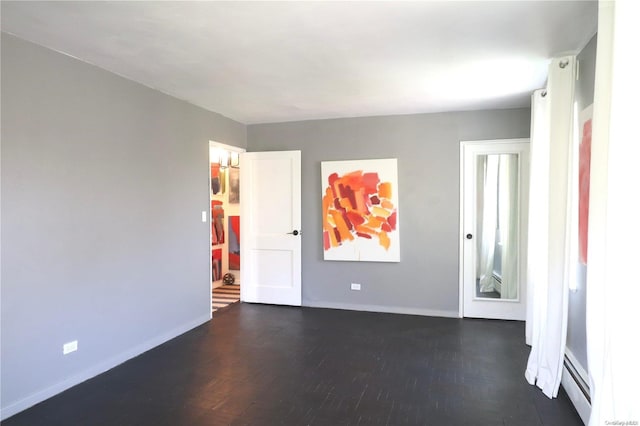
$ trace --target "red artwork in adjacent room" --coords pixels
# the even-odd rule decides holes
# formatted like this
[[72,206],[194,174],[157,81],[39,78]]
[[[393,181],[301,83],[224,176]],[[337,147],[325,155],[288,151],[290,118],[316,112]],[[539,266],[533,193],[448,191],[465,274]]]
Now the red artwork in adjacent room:
[[212,241],[212,245],[222,244],[225,242],[224,225],[224,214],[223,201],[213,200],[211,202],[211,223]]
[[229,250],[228,254],[229,260],[229,270],[240,270],[240,216],[229,216],[229,224],[228,232]]
[[592,129],[592,105],[583,110],[580,116],[581,132],[581,141],[579,151],[579,218],[578,222],[579,230],[579,261],[583,264],[587,265],[588,241],[589,197],[590,185],[590,163],[591,151]]
[[226,179],[225,174],[225,170],[220,165],[215,163],[210,163],[211,179],[211,191],[212,195],[220,195],[225,193],[225,183]]
[[222,249],[212,249],[212,280],[215,281],[222,279]]

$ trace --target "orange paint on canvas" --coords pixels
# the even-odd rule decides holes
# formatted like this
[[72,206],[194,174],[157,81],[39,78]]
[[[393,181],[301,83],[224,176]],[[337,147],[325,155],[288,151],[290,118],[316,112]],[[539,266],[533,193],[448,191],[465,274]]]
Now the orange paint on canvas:
[[333,198],[331,188],[327,188],[326,191],[325,196],[324,196],[322,201],[323,215],[323,226],[325,230],[328,230],[329,226],[327,219],[328,215],[329,208]]
[[329,212],[330,207],[333,202],[333,190],[329,187],[326,189],[325,196],[322,201],[323,203],[323,228],[325,232],[325,247],[327,244],[326,240],[328,239],[329,248],[332,247],[337,247],[339,243],[333,231],[333,225],[329,222],[330,217]]
[[378,229],[385,221],[385,219],[375,216],[370,216],[368,219],[367,226],[372,228],[373,229]]
[[[360,238],[372,239],[376,237],[383,248],[389,249],[391,241],[387,234],[395,228],[395,217],[396,211],[392,201],[392,183],[380,183],[379,173],[371,172],[364,173],[360,169],[345,174],[341,176],[333,172],[329,177],[322,202],[323,214],[323,245],[325,250],[342,245],[345,241]],[[394,224],[390,225],[387,218],[394,216]]]
[[353,240],[353,237],[350,232],[340,212],[334,210],[330,212],[336,224],[337,230],[341,238],[341,241],[348,240]]
[[388,199],[392,198],[392,187],[391,183],[387,182],[383,183],[381,183],[378,187],[378,195],[382,198],[388,198]]
[[355,228],[357,232],[358,232],[366,234],[375,235],[376,233],[376,231],[368,227],[363,225],[360,225]]
[[386,232],[382,231],[378,234],[378,235],[380,243],[381,246],[388,250],[390,246],[391,242]]
[[381,207],[386,208],[384,209],[392,210],[394,207],[393,203],[390,201],[385,199],[381,201]]
[[362,214],[366,214],[367,212],[368,197],[365,194],[364,189],[360,189],[355,193],[357,205],[357,211],[361,213]]
[[373,215],[381,217],[386,218],[391,215],[392,212],[386,209],[376,206],[372,206],[371,208],[371,212]]
[[344,209],[351,210],[353,210],[353,207],[350,200],[347,198],[343,198],[338,200],[338,204]]

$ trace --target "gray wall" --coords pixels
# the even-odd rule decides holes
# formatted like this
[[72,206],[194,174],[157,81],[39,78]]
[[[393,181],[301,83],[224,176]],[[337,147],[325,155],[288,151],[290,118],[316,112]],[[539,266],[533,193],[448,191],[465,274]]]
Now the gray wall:
[[[249,151],[302,150],[302,224],[304,232],[302,246],[303,305],[369,310],[458,316],[459,172],[459,141],[528,137],[530,129],[530,109],[503,110],[340,119],[254,125],[248,126],[248,147]],[[401,263],[370,263],[323,261],[322,240],[320,162],[326,160],[367,159],[371,158],[398,158],[401,256]],[[362,283],[362,291],[350,291],[350,282]]]
[[[588,371],[586,342],[586,267],[580,263],[578,273],[578,290],[575,292],[570,292],[569,299],[567,335],[567,347],[575,356],[585,370]],[[578,111],[582,111],[586,107],[592,104],[594,99],[595,72],[596,50],[597,38],[595,35],[578,55],[579,67],[579,74],[576,89],[576,100],[578,104]]]
[[[82,62],[4,34],[2,38],[2,106],[1,210],[2,220],[1,323],[1,400],[3,418],[207,320],[210,314],[209,226],[201,221],[201,211],[209,211],[208,140],[246,147],[246,126],[165,95]],[[80,350],[63,357],[62,344],[77,338]]]

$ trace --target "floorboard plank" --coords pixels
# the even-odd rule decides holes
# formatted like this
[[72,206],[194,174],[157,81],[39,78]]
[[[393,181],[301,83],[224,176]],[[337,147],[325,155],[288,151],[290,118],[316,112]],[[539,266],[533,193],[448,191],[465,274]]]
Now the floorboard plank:
[[211,321],[109,371],[10,418],[3,425],[304,425],[327,425],[582,425],[581,420],[562,389],[557,399],[549,400],[535,387],[528,385],[523,376],[529,349],[524,343],[524,324],[520,322],[443,318],[237,303],[218,313]]

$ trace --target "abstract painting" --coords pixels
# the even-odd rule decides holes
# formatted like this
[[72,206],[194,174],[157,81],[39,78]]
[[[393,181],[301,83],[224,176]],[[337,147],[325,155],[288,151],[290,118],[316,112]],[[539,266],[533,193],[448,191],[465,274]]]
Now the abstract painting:
[[579,199],[578,203],[579,207],[578,229],[579,249],[579,262],[585,265],[587,264],[588,239],[589,200],[590,184],[590,168],[591,150],[592,128],[593,104],[583,110],[580,114],[580,136],[579,159]]
[[212,241],[212,245],[224,244],[225,240],[224,225],[224,214],[223,201],[213,200],[211,202],[211,223]]
[[240,216],[229,216],[228,231],[228,239],[229,243],[228,250],[229,270],[240,270]]
[[215,163],[210,163],[211,175],[211,191],[212,195],[220,195],[225,193],[226,180],[225,175],[225,169],[221,168],[219,164]]
[[240,172],[239,168],[229,168],[229,203],[236,204],[240,202],[239,186],[239,182]]
[[375,160],[331,161],[321,162],[323,239],[324,260],[395,262],[400,262],[398,199],[397,159],[379,159]]
[[222,279],[222,249],[212,249],[212,281],[217,281]]

